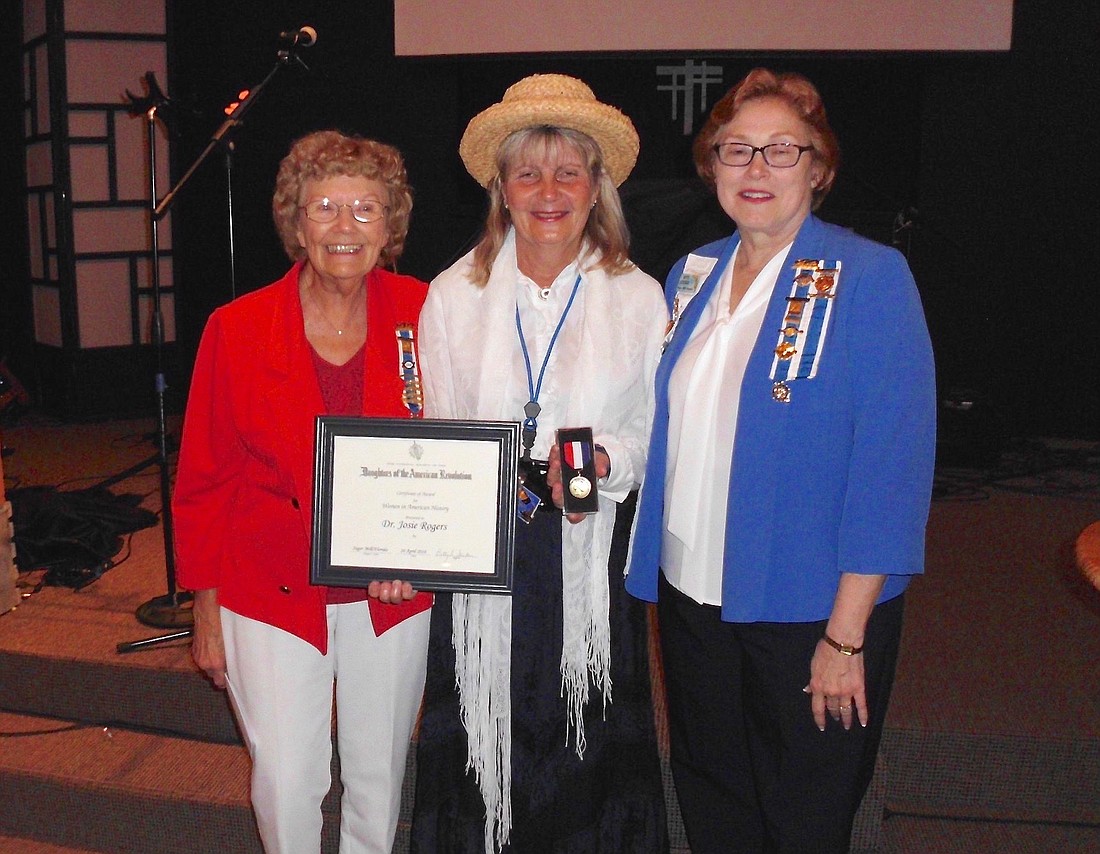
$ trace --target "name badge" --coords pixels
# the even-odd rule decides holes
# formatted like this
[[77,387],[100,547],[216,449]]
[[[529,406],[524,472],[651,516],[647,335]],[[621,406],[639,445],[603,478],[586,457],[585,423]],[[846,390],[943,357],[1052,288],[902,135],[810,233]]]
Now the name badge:
[[716,257],[700,256],[693,254],[689,254],[685,262],[684,268],[677,283],[670,321],[667,327],[662,349],[667,347],[673,336],[680,318],[691,301],[699,292],[703,284],[714,268],[718,260]]

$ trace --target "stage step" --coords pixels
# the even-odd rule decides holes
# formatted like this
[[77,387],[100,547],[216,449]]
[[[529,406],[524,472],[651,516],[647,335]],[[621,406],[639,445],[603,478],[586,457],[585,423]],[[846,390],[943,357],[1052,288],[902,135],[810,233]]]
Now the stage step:
[[0,854],[101,854],[92,849],[61,846],[25,838],[9,836],[0,833]]
[[1003,854],[1094,854],[1100,850],[1100,828],[1073,825],[990,822],[939,819],[887,814],[883,826],[883,854],[983,854],[988,851]]
[[81,846],[94,851],[152,854],[185,854],[196,851],[261,852],[247,797],[249,765],[243,746],[214,744],[114,727],[82,725],[59,719],[0,713],[0,730],[7,734],[0,764],[0,802],[10,807],[0,817],[0,831],[48,843]]
[[1100,832],[1100,739],[1077,735],[1073,738],[933,732],[888,728],[883,744],[889,782],[885,805],[887,812],[948,819],[1090,826],[1095,834]]
[[161,636],[167,633],[139,625],[131,612],[121,611],[109,601],[113,590],[128,581],[122,566],[79,593],[65,588],[46,588],[3,617],[0,651],[0,710],[172,733],[183,737],[227,744],[241,743],[224,692],[216,691],[191,664],[187,638],[125,654],[115,652],[119,643]]
[[[22,844],[46,845],[41,854],[52,854],[51,844],[61,851],[88,851],[109,854],[189,854],[220,851],[235,854],[263,854],[248,799],[249,761],[244,746],[219,744],[117,727],[83,724],[54,718],[0,712],[0,728],[4,746],[0,753],[0,852],[39,852]],[[339,840],[339,760],[334,751],[331,774],[334,783],[322,806],[324,821],[321,854],[336,854]],[[407,852],[415,772],[414,751],[410,751],[403,788],[402,809],[393,851]]]
[[[0,833],[45,844],[77,846],[96,852],[147,854],[192,854],[196,851],[262,854],[248,799],[249,762],[244,748],[237,745],[221,745],[119,728],[81,725],[58,719],[0,713],[0,731],[7,734],[0,764]],[[338,829],[333,792],[325,803],[325,854],[336,851]]]
[[131,667],[121,659],[109,662],[75,661],[37,655],[6,652],[0,655],[0,683],[4,686],[2,706],[7,711],[37,715],[50,715],[76,721],[117,725],[172,733],[184,737],[225,744],[241,743],[225,697],[194,671],[159,670],[151,667]]

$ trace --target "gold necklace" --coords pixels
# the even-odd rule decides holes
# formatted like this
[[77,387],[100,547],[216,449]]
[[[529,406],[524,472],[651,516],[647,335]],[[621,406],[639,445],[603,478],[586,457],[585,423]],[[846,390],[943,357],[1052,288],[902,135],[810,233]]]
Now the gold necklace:
[[[335,331],[338,336],[342,336],[345,330],[350,324],[357,311],[358,293],[354,299],[353,303],[345,318],[345,322],[343,328],[334,324],[323,308],[313,292],[312,286],[307,289],[307,292],[324,321]],[[364,292],[361,288],[360,292]]]

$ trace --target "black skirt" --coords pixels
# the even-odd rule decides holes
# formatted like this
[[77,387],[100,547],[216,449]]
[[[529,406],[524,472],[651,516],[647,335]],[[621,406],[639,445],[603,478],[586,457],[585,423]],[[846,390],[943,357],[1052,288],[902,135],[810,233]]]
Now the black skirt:
[[[561,693],[560,663],[562,634],[561,516],[551,508],[539,510],[531,524],[518,524],[512,608],[512,826],[507,853],[546,852],[577,854],[668,851],[667,827],[650,692],[645,604],[626,594],[622,577],[636,495],[618,506],[609,564],[612,700],[605,712],[600,691],[592,685],[585,714],[586,747],[583,760],[577,756],[573,734],[567,734],[567,704]],[[455,679],[450,595],[438,595],[433,608],[426,689],[417,754],[417,784],[410,850],[424,854],[483,854],[486,810],[473,773],[466,771],[467,739],[460,718]]]

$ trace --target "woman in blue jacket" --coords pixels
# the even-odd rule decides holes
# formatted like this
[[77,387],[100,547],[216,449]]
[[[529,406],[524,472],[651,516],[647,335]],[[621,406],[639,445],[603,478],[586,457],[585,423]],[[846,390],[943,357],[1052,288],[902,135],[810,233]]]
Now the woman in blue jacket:
[[674,318],[658,372],[655,421],[628,569],[627,587],[636,597],[657,602],[669,700],[672,767],[692,851],[846,851],[853,818],[873,771],[899,646],[904,591],[911,576],[921,572],[934,457],[935,425],[934,363],[919,296],[904,258],[896,251],[819,220],[812,213],[832,186],[840,153],[817,90],[802,76],[755,69],[716,104],[694,147],[695,165],[737,227],[733,236],[690,253],[672,269],[665,292]]

